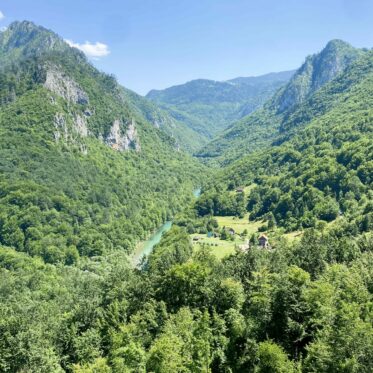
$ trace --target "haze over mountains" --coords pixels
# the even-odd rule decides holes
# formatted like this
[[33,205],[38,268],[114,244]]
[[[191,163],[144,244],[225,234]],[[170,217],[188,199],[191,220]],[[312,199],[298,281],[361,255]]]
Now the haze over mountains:
[[198,133],[206,141],[214,137],[220,132],[229,126],[235,121],[252,112],[257,109],[281,87],[290,79],[295,71],[287,71],[278,73],[270,73],[262,76],[252,77],[242,77],[222,82],[202,79],[196,80],[180,85],[168,88],[164,90],[152,90],[145,96],[159,105],[173,117]]
[[[298,373],[325,372],[364,373],[373,372],[373,193],[373,50],[355,48],[341,40],[331,40],[322,51],[308,57],[298,70],[218,82],[202,79],[141,96],[119,85],[114,77],[98,71],[80,50],[71,47],[56,33],[27,21],[13,23],[0,34],[0,372],[119,373],[125,372],[184,373]],[[164,224],[170,228],[136,268],[131,258]]]

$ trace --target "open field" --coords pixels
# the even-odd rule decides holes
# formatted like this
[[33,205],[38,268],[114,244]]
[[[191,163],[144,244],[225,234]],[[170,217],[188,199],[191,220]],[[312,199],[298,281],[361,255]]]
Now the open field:
[[295,241],[300,240],[303,235],[303,231],[293,231],[295,232],[284,233],[283,235],[287,240],[291,242]]
[[[205,234],[194,234],[190,235],[194,246],[199,247],[203,244],[209,245],[216,257],[220,259],[234,252],[236,247],[240,245],[244,244],[246,239],[242,239],[239,235],[246,229],[248,232],[247,238],[249,238],[253,233],[257,233],[260,226],[263,225],[263,222],[252,222],[248,220],[248,213],[244,218],[240,219],[236,217],[232,216],[219,217],[215,217],[218,222],[220,229],[224,227],[234,229],[236,233],[234,241],[226,240],[222,240],[219,238],[209,237]],[[200,237],[199,241],[193,241],[193,237]]]
[[257,232],[259,227],[263,225],[263,222],[259,221],[258,223],[257,221],[253,222],[248,219],[249,215],[247,213],[244,218],[240,219],[236,217],[233,216],[215,217],[218,222],[220,228],[226,227],[227,228],[232,228],[237,232],[235,233],[241,234],[246,228],[248,232],[248,236],[252,235],[252,234]]
[[204,244],[210,246],[214,255],[219,259],[221,259],[226,256],[232,254],[235,250],[235,246],[243,243],[243,241],[236,238],[236,241],[231,241],[221,240],[218,238],[210,238],[205,235],[197,234],[191,235],[192,240],[194,236],[200,237],[200,240],[196,242],[192,241],[194,247],[198,249]]
[[[254,184],[250,184],[250,185],[243,188],[244,193],[246,197],[249,196],[249,195],[251,191],[257,184],[253,183]],[[238,193],[235,191],[237,190],[233,190],[229,193],[234,194]]]

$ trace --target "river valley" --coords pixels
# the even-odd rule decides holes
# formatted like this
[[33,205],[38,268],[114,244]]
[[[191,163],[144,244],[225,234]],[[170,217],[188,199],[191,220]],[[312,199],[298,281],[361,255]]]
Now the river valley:
[[[155,246],[159,243],[161,239],[163,234],[171,229],[172,225],[172,221],[166,221],[163,225],[158,228],[148,239],[139,243],[132,257],[131,261],[134,267],[140,264],[144,256],[149,256]],[[194,197],[197,198],[201,195],[201,188],[196,188],[193,192]]]

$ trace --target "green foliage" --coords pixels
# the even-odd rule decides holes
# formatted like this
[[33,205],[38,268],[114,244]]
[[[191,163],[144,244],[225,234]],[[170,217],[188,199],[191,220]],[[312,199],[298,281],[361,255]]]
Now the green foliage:
[[[0,73],[0,301],[0,372],[74,372],[79,373],[144,372],[356,372],[367,373],[373,370],[373,342],[372,303],[373,287],[371,103],[372,71],[372,53],[368,52],[339,77],[297,106],[281,127],[286,133],[272,149],[243,159],[216,173],[198,200],[192,198],[192,186],[200,185],[204,168],[174,148],[174,140],[145,121],[156,114],[152,108],[136,107],[122,99],[132,95],[118,86],[114,79],[98,72],[76,51],[71,51],[53,35],[49,46],[46,30],[34,30],[33,24],[14,25],[0,36],[0,63],[11,62]],[[220,261],[205,246],[197,249],[191,244],[189,233],[215,233],[219,227],[213,215],[244,215],[248,207],[251,218],[264,218],[271,232],[271,250],[257,247],[257,236],[253,234],[248,252],[238,251]],[[134,117],[142,151],[116,152],[100,141],[110,132],[111,123],[119,117],[125,127]],[[87,94],[89,101],[74,103],[48,91],[43,85],[48,67],[57,66]],[[127,255],[138,241],[177,213],[174,225],[163,237],[141,269],[131,267]],[[277,237],[279,226],[289,230],[304,228],[302,238],[291,243]],[[89,110],[87,138],[73,131],[76,115],[83,115]],[[56,141],[56,116],[64,114],[66,135]],[[247,197],[233,188],[254,183]],[[35,31],[35,39],[28,39],[27,30]],[[14,27],[20,27],[19,35],[13,35]],[[38,52],[33,57],[27,46]],[[37,49],[45,44],[44,52]]]
[[[331,237],[321,238],[319,233],[311,230],[301,242],[293,245],[283,243],[271,251],[253,248],[248,253],[236,253],[219,263],[205,249],[193,255],[180,256],[180,242],[188,243],[181,227],[175,227],[165,235],[142,272],[131,270],[121,256],[101,260],[99,267],[88,261],[80,264],[81,268],[47,265],[41,261],[10,249],[1,248],[0,326],[3,337],[0,347],[1,369],[6,372],[27,367],[32,371],[65,370],[79,372],[112,371],[145,372],[184,371],[188,372],[233,371],[263,372],[320,371],[350,371],[367,372],[371,369],[373,336],[370,320],[373,283],[371,236],[358,240],[351,238],[347,243],[345,237],[338,238],[338,227],[333,234],[335,243],[331,244]],[[170,260],[165,267],[161,259],[169,256],[177,260]],[[340,264],[335,264],[336,250],[346,250],[344,254],[337,251]],[[348,254],[351,246],[355,246],[354,256]]]
[[192,153],[201,148],[206,143],[206,139],[198,133],[193,126],[189,126],[179,117],[171,113],[166,109],[163,110],[154,103],[147,99],[129,90],[124,89],[124,94],[130,105],[132,110],[157,127],[172,137],[181,149]]
[[233,215],[243,217],[246,211],[245,208],[245,198],[243,193],[238,194],[234,195],[228,192],[223,192],[213,191],[210,193],[204,193],[197,201],[195,208],[199,216],[211,215],[220,216],[229,216]]
[[[22,60],[4,68],[0,74],[0,81],[5,82],[0,88],[1,103],[0,108],[0,156],[3,161],[0,167],[0,243],[35,256],[42,256],[47,263],[62,263],[73,265],[81,256],[92,257],[104,255],[115,250],[131,251],[137,242],[188,203],[192,199],[191,190],[197,183],[200,167],[186,155],[175,150],[173,140],[148,123],[127,104],[123,97],[123,90],[112,77],[100,73],[96,70],[71,49],[62,55],[59,50],[49,51],[45,45],[45,54],[38,57]],[[126,124],[136,117],[136,126],[142,152],[128,151],[122,153],[114,151],[100,141],[100,137],[106,137],[115,118],[120,118]],[[55,66],[86,92],[89,103],[75,104],[50,92],[42,86],[51,67]],[[88,128],[89,136],[85,137],[76,132],[76,116],[84,117]],[[56,117],[63,118],[64,128],[56,124]],[[16,26],[11,28],[12,35],[17,33]],[[33,27],[44,36],[45,31]],[[56,137],[57,132],[62,133],[61,138]]]
[[263,342],[259,344],[258,355],[259,363],[256,371],[262,373],[290,373],[294,371],[293,365],[288,359],[285,352],[279,346],[274,343],[270,342]]
[[[349,66],[344,73],[316,92],[300,105],[296,106],[292,114],[285,118],[283,124],[283,136],[276,145],[265,151],[259,151],[236,162],[221,171],[201,197],[201,202],[217,191],[223,196],[226,190],[241,185],[256,185],[250,192],[247,209],[251,219],[265,219],[273,222],[289,231],[318,226],[320,220],[330,223],[341,216],[349,222],[351,230],[366,231],[371,230],[372,198],[372,184],[370,168],[373,156],[372,139],[372,106],[373,56],[371,52],[365,52],[362,57]],[[260,111],[251,117],[260,116]]]
[[192,246],[190,242],[189,235],[182,229],[176,226],[175,226],[163,236],[161,243],[156,246],[151,256],[146,265],[149,270],[153,272],[164,272],[171,268],[173,265],[185,263],[192,255]]

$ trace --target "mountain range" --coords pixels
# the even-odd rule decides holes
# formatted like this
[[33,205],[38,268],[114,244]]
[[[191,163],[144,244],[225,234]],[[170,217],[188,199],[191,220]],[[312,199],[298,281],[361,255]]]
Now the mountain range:
[[256,110],[282,86],[290,79],[295,71],[285,71],[287,72],[271,73],[262,76],[252,77],[243,77],[225,81],[216,81],[203,79],[195,80],[189,82],[181,85],[171,87],[164,90],[152,90],[145,97],[153,101],[170,114],[170,116],[183,123],[199,134],[205,142],[214,137],[220,132],[228,127],[233,122],[243,117]]
[[[285,127],[289,129],[289,118],[297,116],[296,112],[300,110],[305,103],[324,86],[344,71],[355,61],[367,51],[354,48],[350,45],[340,40],[334,40],[329,42],[323,50],[319,53],[308,57],[304,63],[294,74],[288,83],[280,89],[264,104],[262,108],[234,123],[224,132],[202,149],[197,155],[204,158],[211,158],[215,161],[223,160],[225,162],[233,160],[243,155],[267,146],[277,138]],[[293,127],[307,122],[312,116],[300,118],[298,114],[298,122],[291,125]]]

